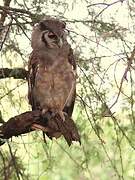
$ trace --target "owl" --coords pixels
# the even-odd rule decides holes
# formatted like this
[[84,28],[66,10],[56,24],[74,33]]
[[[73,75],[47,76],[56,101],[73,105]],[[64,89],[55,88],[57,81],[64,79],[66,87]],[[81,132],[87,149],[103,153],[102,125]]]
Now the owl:
[[[71,118],[74,106],[75,99],[76,93],[76,64],[72,49],[70,45],[67,41],[67,37],[66,26],[65,22],[57,19],[51,18],[47,18],[49,19],[44,19],[34,26],[32,34],[31,42],[32,50],[29,61],[28,66],[29,75],[28,80],[28,98],[33,110],[41,110],[43,116],[47,112],[51,112],[53,117],[57,114],[64,122],[65,120],[65,116]],[[35,128],[43,129],[40,125],[35,125]]]

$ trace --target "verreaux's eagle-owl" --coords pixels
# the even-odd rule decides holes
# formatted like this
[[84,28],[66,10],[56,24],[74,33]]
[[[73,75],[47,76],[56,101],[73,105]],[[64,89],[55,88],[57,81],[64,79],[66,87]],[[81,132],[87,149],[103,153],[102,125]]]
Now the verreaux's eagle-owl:
[[76,64],[74,56],[71,47],[68,43],[66,37],[65,26],[65,22],[55,19],[47,19],[41,21],[33,27],[32,38],[31,43],[33,50],[31,54],[28,66],[29,74],[28,84],[29,90],[28,94],[29,102],[32,106],[32,110],[40,109],[43,114],[50,110],[53,114],[58,113],[61,118],[65,121],[64,115],[67,114],[69,118],[71,117],[73,110],[75,98],[76,90]]

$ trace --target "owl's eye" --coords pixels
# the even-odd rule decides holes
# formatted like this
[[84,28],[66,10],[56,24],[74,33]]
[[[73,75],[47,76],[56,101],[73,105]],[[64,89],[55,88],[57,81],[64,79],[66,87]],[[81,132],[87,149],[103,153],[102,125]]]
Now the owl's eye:
[[47,29],[47,27],[44,23],[44,22],[41,21],[39,24],[40,30],[42,31]]

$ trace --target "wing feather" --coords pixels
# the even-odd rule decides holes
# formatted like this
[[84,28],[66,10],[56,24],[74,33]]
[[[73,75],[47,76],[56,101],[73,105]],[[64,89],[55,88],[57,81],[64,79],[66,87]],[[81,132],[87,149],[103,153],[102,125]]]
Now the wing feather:
[[[70,98],[71,100],[69,104],[68,102],[65,106],[63,111],[67,113],[69,117],[71,117],[73,112],[74,106],[76,95],[76,84],[74,84],[73,92],[71,94],[72,97]],[[76,74],[76,65],[75,56],[74,56],[72,48],[70,47],[68,58],[69,63],[72,65],[75,76]]]
[[38,56],[37,58],[36,53],[33,52],[35,51],[33,51],[30,56],[28,64],[28,73],[29,71],[28,75],[29,73],[28,78],[28,95],[29,103],[32,107],[32,111],[33,110],[39,109],[39,106],[37,102],[35,102],[35,99],[33,94],[33,90],[35,83],[35,77],[37,72],[38,64]]

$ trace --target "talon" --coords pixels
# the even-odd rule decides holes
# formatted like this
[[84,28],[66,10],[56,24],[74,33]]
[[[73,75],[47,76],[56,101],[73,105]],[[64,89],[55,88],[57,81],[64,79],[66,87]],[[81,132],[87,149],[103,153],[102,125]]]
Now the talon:
[[42,111],[42,115],[43,115],[49,110],[47,109],[43,109]]
[[65,113],[62,111],[60,111],[59,114],[60,118],[64,121],[63,122],[66,120],[65,117]]
[[32,130],[42,130],[44,132],[48,132],[48,128],[38,124],[36,124],[35,123],[31,126]]
[[55,117],[57,113],[56,112],[52,112],[52,117]]

